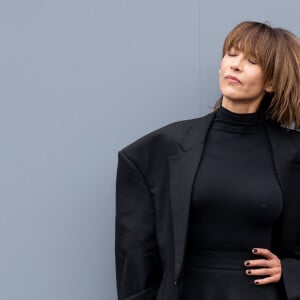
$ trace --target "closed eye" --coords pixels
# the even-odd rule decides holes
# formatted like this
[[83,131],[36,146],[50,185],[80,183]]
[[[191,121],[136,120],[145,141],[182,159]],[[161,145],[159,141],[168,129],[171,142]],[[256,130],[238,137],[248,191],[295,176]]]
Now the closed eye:
[[228,52],[227,55],[231,57],[237,56],[237,54]]
[[254,59],[248,59],[248,61],[252,64],[257,64],[257,61]]

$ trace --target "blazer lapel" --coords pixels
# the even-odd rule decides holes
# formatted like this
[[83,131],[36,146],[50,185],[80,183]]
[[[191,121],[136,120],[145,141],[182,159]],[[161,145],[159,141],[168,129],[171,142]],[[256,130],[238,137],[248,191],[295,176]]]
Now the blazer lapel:
[[175,155],[169,158],[170,189],[171,205],[173,221],[173,227],[175,254],[175,280],[177,280],[181,271],[185,249],[189,215],[190,203],[192,187],[197,168],[203,152],[205,140],[208,132],[209,127],[215,115],[215,111],[201,118],[193,120],[193,122],[188,132],[187,132],[181,145],[182,151]]

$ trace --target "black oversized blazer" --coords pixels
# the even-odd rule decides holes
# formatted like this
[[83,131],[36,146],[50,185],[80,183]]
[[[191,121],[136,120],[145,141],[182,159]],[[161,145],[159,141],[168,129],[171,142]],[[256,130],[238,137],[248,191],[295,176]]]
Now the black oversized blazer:
[[[118,300],[179,300],[183,289],[183,269],[185,261],[185,248],[187,235],[192,185],[204,147],[208,130],[215,116],[215,111],[203,117],[176,122],[150,133],[119,151],[116,188],[115,251]],[[282,282],[286,292],[288,300],[300,300],[300,132],[286,129],[264,119],[264,124],[271,147],[273,159],[277,175],[284,196],[284,208],[273,239],[274,246],[273,251],[281,258],[283,270]]]

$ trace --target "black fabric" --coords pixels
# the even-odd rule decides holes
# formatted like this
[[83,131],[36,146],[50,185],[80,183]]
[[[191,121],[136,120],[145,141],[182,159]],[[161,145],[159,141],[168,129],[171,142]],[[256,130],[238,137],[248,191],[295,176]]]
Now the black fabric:
[[[276,284],[272,284],[261,286],[254,285],[253,278],[247,276],[244,271],[243,264],[243,260],[246,254],[236,252],[236,265],[233,264],[232,258],[228,261],[232,264],[229,266],[225,263],[228,259],[228,253],[224,254],[223,256],[219,254],[218,257],[224,261],[220,266],[213,264],[208,266],[205,260],[209,259],[207,253],[203,258],[203,265],[195,265],[199,263],[199,259],[189,261],[189,263],[185,269],[185,281],[183,297],[184,300],[221,300],[261,300],[280,300],[285,299],[280,286]],[[213,253],[210,260],[213,260],[214,255]]]
[[[252,248],[257,247],[272,249],[272,232],[274,223],[278,220],[281,214],[283,203],[282,193],[278,182],[273,164],[271,151],[263,125],[260,112],[245,114],[238,114],[221,107],[217,112],[208,134],[204,151],[195,179],[192,192],[187,249],[187,258],[201,256],[204,250],[216,251],[220,253],[227,251],[250,253]],[[211,292],[209,286],[214,286],[215,293],[219,293],[218,287],[223,290],[223,299],[240,299],[244,289],[249,297],[244,299],[276,299],[274,295],[275,289],[258,287],[253,284],[253,278],[249,278],[244,274],[245,268],[241,264],[242,270],[234,270],[230,268],[211,269],[209,263],[202,269],[189,267],[185,290],[194,290],[190,295],[195,295],[195,289],[200,299],[207,300],[218,299],[209,296]],[[223,263],[226,267],[226,256],[221,257],[225,259]],[[186,300],[197,299],[186,297]],[[246,254],[243,260],[247,259]],[[190,280],[194,282],[194,287]],[[249,290],[253,289],[252,294]]]
[[273,223],[279,218],[282,208],[282,194],[275,174],[270,147],[261,121],[259,112],[247,114],[236,114],[222,107],[218,111],[208,135],[202,159],[198,169],[193,187],[190,214],[189,237],[189,251],[196,253],[200,250],[210,250],[247,251],[254,247],[271,248],[271,243]]
[[[182,275],[184,270],[184,262],[188,229],[189,213],[193,184],[198,166],[203,152],[208,131],[215,117],[215,112],[199,118],[172,123],[148,134],[119,151],[116,188],[115,250],[118,299],[123,300],[143,299],[160,300],[182,300],[181,295],[186,292]],[[279,255],[283,268],[283,278],[282,283],[286,292],[288,300],[300,299],[300,287],[299,283],[300,273],[300,228],[299,224],[300,216],[299,198],[300,192],[299,180],[300,176],[300,133],[295,131],[282,128],[268,121],[263,122],[271,146],[274,163],[279,182],[283,192],[284,206],[276,237]],[[223,294],[220,289],[219,299],[223,299]]]
[[253,284],[253,278],[246,275],[244,271],[243,263],[245,258],[254,260],[255,256],[248,252],[239,252],[203,251],[196,256],[190,255],[186,263],[185,272],[186,283],[184,289],[183,299],[194,300],[204,299],[215,300],[234,300],[236,299],[251,300],[261,299],[266,300],[280,300],[285,299],[280,285],[276,284],[271,284],[263,286],[257,286]]

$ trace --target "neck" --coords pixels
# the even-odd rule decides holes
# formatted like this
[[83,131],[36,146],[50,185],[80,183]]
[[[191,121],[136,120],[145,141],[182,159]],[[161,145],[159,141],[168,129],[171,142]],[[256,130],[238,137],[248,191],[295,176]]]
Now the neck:
[[248,113],[254,113],[258,111],[261,100],[253,102],[237,101],[239,100],[233,101],[226,98],[224,96],[222,100],[221,106],[232,112],[237,113],[243,114]]

